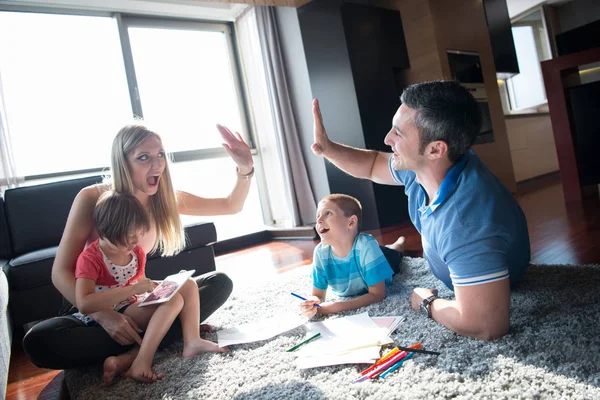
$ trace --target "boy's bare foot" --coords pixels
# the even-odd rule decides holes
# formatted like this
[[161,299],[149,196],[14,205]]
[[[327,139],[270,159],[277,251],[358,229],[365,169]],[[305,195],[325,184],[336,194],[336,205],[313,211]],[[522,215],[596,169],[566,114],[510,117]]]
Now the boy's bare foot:
[[122,374],[129,369],[135,359],[139,350],[139,347],[135,347],[135,348],[127,352],[117,356],[108,357],[105,361],[103,365],[103,371],[102,382],[104,386],[108,386],[112,384],[116,378]]
[[201,353],[212,352],[219,352],[224,353],[230,350],[226,347],[220,348],[216,343],[199,338],[188,342],[184,344],[183,353],[183,357],[190,358],[195,356]]
[[134,363],[125,374],[125,376],[134,379],[143,383],[152,383],[159,380],[163,379],[165,375],[161,373],[158,374],[152,371],[151,367],[139,366]]
[[405,237],[404,236],[400,236],[394,243],[384,246],[390,248],[399,252],[404,252],[405,241]]

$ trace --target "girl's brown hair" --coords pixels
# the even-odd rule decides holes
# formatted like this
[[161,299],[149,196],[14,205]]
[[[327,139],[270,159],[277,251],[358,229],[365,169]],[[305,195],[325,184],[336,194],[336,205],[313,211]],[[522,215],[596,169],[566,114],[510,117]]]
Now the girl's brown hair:
[[140,230],[147,232],[150,227],[149,218],[144,208],[137,198],[131,194],[112,191],[107,191],[101,195],[94,209],[93,217],[98,236],[108,240],[116,246],[129,246],[129,235]]

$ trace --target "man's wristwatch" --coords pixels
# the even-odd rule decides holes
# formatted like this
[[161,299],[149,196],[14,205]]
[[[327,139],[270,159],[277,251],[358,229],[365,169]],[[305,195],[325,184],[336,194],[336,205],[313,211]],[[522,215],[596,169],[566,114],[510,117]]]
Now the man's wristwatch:
[[432,302],[438,298],[436,295],[430,295],[429,297],[425,298],[422,302],[420,306],[420,309],[430,318],[432,318],[431,307],[430,307]]

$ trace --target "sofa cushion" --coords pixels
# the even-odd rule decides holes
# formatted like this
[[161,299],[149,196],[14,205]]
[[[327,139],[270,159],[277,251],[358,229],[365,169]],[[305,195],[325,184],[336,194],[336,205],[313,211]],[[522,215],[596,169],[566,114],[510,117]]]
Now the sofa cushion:
[[[22,255],[11,260],[6,271],[11,290],[25,290],[45,285],[52,284],[51,277],[51,271],[58,246],[34,251]],[[201,257],[207,259],[211,258],[210,265],[192,265],[191,260],[195,259],[190,257],[190,263],[185,262],[191,250],[202,248],[216,240],[216,231],[213,222],[207,222],[186,227],[187,244],[185,250],[180,253],[175,262],[174,257],[165,257],[160,264],[165,267],[164,274],[157,268],[154,279],[162,279],[166,276],[178,272],[182,269],[196,269],[197,273],[202,273],[215,270],[213,247],[206,251],[211,253]],[[162,258],[157,253],[153,253],[148,259]]]
[[45,285],[27,290],[14,291],[10,289],[9,307],[13,325],[16,328],[28,323],[51,317],[57,316],[63,305],[63,297],[52,284]]
[[4,398],[6,391],[7,376],[9,370],[11,349],[12,337],[12,330],[11,319],[8,310],[8,299],[9,292],[6,278],[0,269],[0,398]]
[[73,200],[82,188],[103,181],[101,175],[34,186],[5,190],[5,208],[14,255],[18,256],[31,251],[57,246],[60,241]]
[[[185,226],[186,244],[185,251],[205,246],[211,243],[216,242],[217,238],[216,229],[213,222],[202,222],[191,225]],[[148,259],[161,258],[160,253],[154,252],[148,255]]]
[[185,226],[186,238],[186,249],[192,249],[204,246],[211,243],[216,242],[217,238],[216,230],[215,226],[213,222],[202,222],[191,225]]
[[7,275],[9,267],[9,260],[7,259],[0,259],[0,266],[4,274]]
[[148,259],[146,267],[146,276],[151,279],[156,280],[161,280],[170,275],[175,274],[182,270],[189,270],[193,269],[197,272],[193,275],[196,276],[216,270],[213,247],[211,246],[203,246],[189,250],[185,250],[173,257],[160,257]]
[[7,271],[7,276],[11,290],[25,290],[50,284],[52,285],[51,275],[52,267],[58,247],[54,247],[31,252],[10,260],[9,267]]
[[8,228],[8,223],[6,217],[4,199],[0,196],[0,258],[10,259],[13,255]]

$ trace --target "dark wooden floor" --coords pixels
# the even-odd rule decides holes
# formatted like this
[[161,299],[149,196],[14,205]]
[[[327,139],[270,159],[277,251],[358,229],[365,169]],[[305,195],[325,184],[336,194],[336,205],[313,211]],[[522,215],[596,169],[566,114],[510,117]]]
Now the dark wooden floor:
[[[600,200],[596,198],[587,199],[583,204],[564,205],[562,186],[555,175],[520,185],[517,198],[527,217],[531,239],[532,263],[539,264],[583,264],[600,262]],[[317,241],[278,241],[252,247],[217,257],[217,269],[229,274],[234,281],[241,279],[254,279],[259,276],[263,279],[270,274],[282,273],[296,267],[310,264],[314,247]],[[62,371],[54,371],[37,368],[30,363],[21,348],[19,337],[13,341],[12,355],[9,373],[7,399],[67,399],[68,395],[64,390]],[[410,222],[392,227],[370,232],[381,243],[385,244],[393,242],[401,235],[406,237],[407,256],[420,256],[422,251],[419,235]]]

